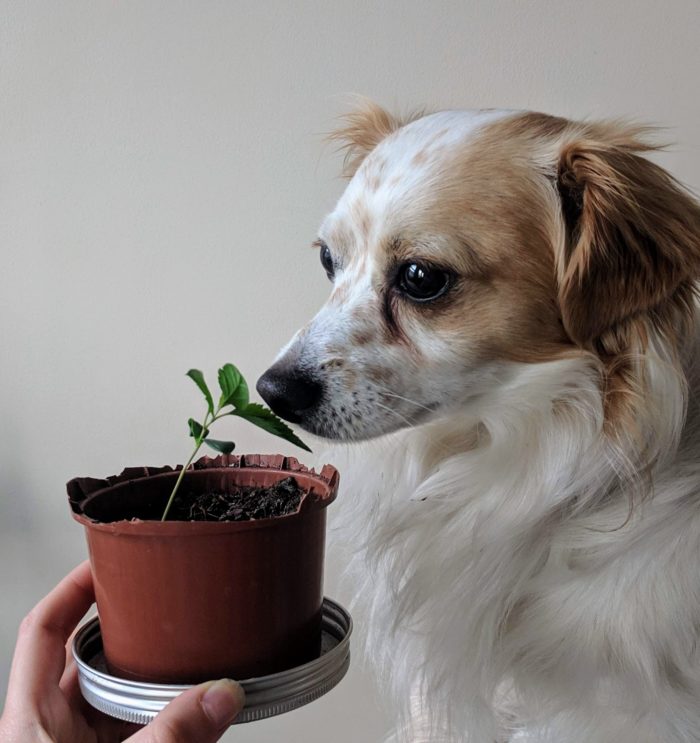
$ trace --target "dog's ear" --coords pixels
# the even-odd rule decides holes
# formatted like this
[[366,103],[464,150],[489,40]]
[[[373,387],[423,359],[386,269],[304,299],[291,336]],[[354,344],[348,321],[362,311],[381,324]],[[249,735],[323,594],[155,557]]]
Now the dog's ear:
[[700,204],[667,172],[639,154],[655,149],[640,138],[641,129],[602,126],[590,128],[564,145],[559,161],[558,184],[568,238],[557,260],[560,307],[565,328],[572,340],[584,347],[597,347],[606,333],[626,320],[644,313],[652,313],[663,320],[665,306],[670,301],[691,302],[694,282],[700,275]]
[[340,142],[340,150],[346,151],[343,166],[343,175],[348,178],[352,177],[364,159],[379,142],[409,121],[418,118],[421,114],[415,114],[402,120],[394,116],[377,104],[368,99],[360,98],[357,107],[351,112],[342,117],[343,124],[329,135],[328,140]]

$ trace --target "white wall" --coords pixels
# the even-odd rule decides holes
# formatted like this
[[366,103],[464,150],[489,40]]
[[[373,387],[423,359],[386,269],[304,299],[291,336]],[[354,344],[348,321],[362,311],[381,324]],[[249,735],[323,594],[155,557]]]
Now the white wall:
[[[346,106],[344,94],[359,91],[395,109],[496,106],[531,108],[576,117],[629,116],[670,127],[667,137],[678,145],[660,159],[683,181],[700,188],[700,4],[695,0],[551,0],[437,1],[143,2],[5,0],[0,5],[0,544],[0,694],[3,689],[17,622],[34,601],[86,553],[81,532],[68,516],[63,483],[75,474],[106,475],[126,465],[176,463],[187,453],[186,418],[202,409],[197,391],[183,373],[195,365],[212,376],[220,363],[234,360],[253,381],[292,332],[323,302],[328,287],[315,251],[307,250],[318,222],[340,192],[339,158],[321,139]],[[331,695],[304,710],[228,733],[227,741],[303,743],[377,741],[390,716],[376,705],[367,675],[356,662],[349,679]],[[230,432],[244,450],[292,450],[260,433],[233,425]],[[327,593],[339,595],[332,544]]]

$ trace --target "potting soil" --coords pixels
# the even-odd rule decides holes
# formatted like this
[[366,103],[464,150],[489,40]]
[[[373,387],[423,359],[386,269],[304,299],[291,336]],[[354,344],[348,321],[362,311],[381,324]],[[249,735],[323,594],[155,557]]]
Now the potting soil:
[[197,494],[191,492],[178,493],[168,516],[168,520],[201,521],[243,521],[278,517],[293,513],[298,509],[304,492],[293,477],[288,477],[271,486],[263,487],[242,486],[234,489],[231,493],[209,492]]

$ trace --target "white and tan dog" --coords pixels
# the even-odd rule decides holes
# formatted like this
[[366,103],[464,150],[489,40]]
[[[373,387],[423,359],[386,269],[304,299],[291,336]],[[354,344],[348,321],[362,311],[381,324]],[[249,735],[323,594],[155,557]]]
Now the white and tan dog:
[[700,741],[700,363],[694,284],[700,273],[700,206],[669,174],[645,158],[644,130],[617,123],[578,123],[541,114],[505,111],[448,111],[401,121],[369,104],[353,115],[339,136],[347,144],[350,182],[332,213],[324,220],[316,243],[334,291],[317,316],[297,334],[257,386],[272,409],[316,435],[344,441],[374,440],[351,451],[359,467],[343,471],[349,535],[362,596],[371,610],[369,653],[411,717],[410,698],[421,700],[421,732],[413,727],[413,740],[486,742],[516,740],[558,743],[685,743]]

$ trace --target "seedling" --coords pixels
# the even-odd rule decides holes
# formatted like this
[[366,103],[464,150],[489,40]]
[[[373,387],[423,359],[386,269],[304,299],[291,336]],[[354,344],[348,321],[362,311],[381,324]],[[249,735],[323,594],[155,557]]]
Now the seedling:
[[204,442],[217,452],[228,454],[234,450],[235,446],[234,442],[209,438],[210,428],[215,421],[227,416],[235,416],[240,417],[261,428],[310,452],[310,448],[294,434],[292,430],[268,408],[261,404],[249,401],[249,389],[244,377],[233,364],[228,363],[218,370],[218,379],[221,393],[217,406],[214,406],[214,399],[201,371],[197,369],[190,369],[187,374],[201,390],[207,402],[207,411],[201,423],[192,418],[188,418],[189,435],[195,439],[195,447],[187,462],[182,468],[168,500],[161,520],[165,521],[185,473]]

